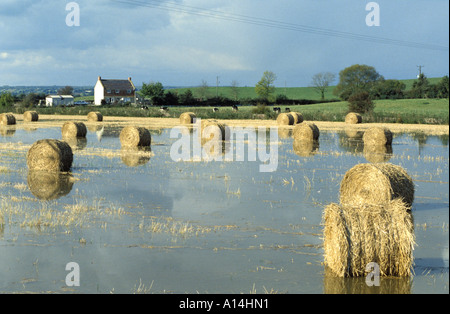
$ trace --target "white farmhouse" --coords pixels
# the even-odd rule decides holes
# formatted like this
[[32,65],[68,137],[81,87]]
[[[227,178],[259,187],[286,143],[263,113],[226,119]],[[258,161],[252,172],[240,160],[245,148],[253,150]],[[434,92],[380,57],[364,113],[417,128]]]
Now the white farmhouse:
[[99,76],[94,89],[94,100],[95,105],[102,105],[102,102],[107,104],[111,103],[120,102],[127,102],[136,103],[136,89],[130,77],[126,80],[112,79],[103,79]]
[[61,106],[70,106],[74,105],[74,97],[71,95],[50,95],[46,96],[46,101],[45,103],[46,107]]

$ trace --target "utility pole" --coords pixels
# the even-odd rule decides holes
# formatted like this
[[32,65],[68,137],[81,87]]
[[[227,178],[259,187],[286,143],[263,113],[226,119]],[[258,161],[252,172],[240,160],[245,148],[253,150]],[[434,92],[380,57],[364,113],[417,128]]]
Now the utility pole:
[[419,77],[422,73],[422,67],[425,67],[423,65],[419,65],[417,66],[419,69]]
[[218,92],[219,80],[219,76],[217,76],[216,79],[216,96],[218,99]]

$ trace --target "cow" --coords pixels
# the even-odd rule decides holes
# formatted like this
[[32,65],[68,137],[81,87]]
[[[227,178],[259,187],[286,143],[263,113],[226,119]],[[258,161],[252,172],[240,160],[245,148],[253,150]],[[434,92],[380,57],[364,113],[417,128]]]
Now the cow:
[[160,111],[162,112],[166,112],[169,111],[168,107],[164,106],[165,107],[160,107]]
[[285,108],[285,112],[291,112],[290,108]]
[[218,112],[219,110],[219,108],[213,108],[213,112]]
[[142,105],[141,108],[143,110],[148,110],[149,109],[148,106],[144,105]]
[[238,111],[238,109],[237,105],[232,105],[232,110],[234,111]]
[[281,110],[281,108],[279,107],[274,107],[273,110],[274,112],[279,113]]

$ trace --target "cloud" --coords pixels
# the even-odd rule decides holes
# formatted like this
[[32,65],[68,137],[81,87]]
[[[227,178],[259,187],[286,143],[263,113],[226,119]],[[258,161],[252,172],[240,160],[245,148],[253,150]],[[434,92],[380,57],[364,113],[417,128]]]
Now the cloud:
[[374,36],[448,46],[448,1],[432,0],[426,2],[415,0],[401,2],[379,0],[381,11],[381,26],[369,28],[365,23],[365,3],[355,0],[337,3],[317,0],[285,0],[281,2],[269,0],[193,0],[159,1],[157,6],[137,6],[135,1],[90,0],[77,0],[80,7],[80,27],[68,27],[65,23],[67,2],[58,0],[2,0],[0,11],[0,84],[21,85],[25,81],[37,84],[60,84],[61,77],[65,84],[79,85],[90,84],[98,75],[127,77],[131,76],[139,82],[152,80],[165,82],[170,85],[193,85],[204,79],[221,75],[223,83],[237,78],[241,85],[254,85],[265,70],[275,71],[282,85],[286,79],[289,85],[308,85],[313,74],[323,71],[338,72],[351,64],[363,63],[375,66],[384,77],[399,78],[415,77],[416,63],[426,63],[427,76],[441,76],[448,73],[448,50],[443,52],[384,44],[338,36],[336,32],[358,34],[365,38]]

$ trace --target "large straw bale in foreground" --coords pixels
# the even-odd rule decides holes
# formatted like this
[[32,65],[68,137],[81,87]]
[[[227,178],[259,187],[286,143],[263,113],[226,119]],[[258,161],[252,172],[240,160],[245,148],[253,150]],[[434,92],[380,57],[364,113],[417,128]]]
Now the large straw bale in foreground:
[[408,174],[402,167],[388,163],[379,163],[375,164],[359,164],[348,170],[341,182],[340,189],[340,201],[343,206],[359,206],[368,204],[379,205],[383,205],[396,198],[401,198],[408,206],[412,205],[414,198],[414,184],[411,178]]
[[63,124],[62,129],[62,137],[65,138],[77,137],[79,138],[86,137],[87,132],[87,128],[83,122],[72,122],[68,121]]
[[141,127],[128,126],[123,128],[119,136],[122,147],[147,147],[151,145],[151,135],[148,129]]
[[73,160],[73,153],[71,147],[66,142],[50,139],[44,139],[36,142],[32,145],[27,154],[27,165],[29,170],[54,171],[61,171],[66,172],[70,170]]
[[384,127],[371,127],[364,132],[363,139],[364,145],[376,145],[380,146],[385,145],[391,145],[393,136],[392,137],[392,132],[388,129]]
[[103,121],[103,115],[99,112],[89,112],[87,116],[87,120],[90,122],[99,122]]
[[413,259],[413,249],[415,241],[413,220],[408,206],[398,198],[383,205],[368,205],[353,207],[340,206],[336,204],[330,204],[325,208],[323,217],[324,227],[324,263],[337,277],[352,277],[365,276],[368,264],[374,262],[380,266],[380,276],[410,276]]
[[297,125],[296,125],[293,131],[293,136],[295,140],[311,141],[315,141],[319,140],[320,132],[318,128],[314,123],[310,122],[304,122]]
[[35,111],[25,111],[23,115],[23,120],[26,122],[33,122],[38,121],[39,117],[38,113]]
[[292,114],[288,113],[280,113],[277,117],[277,124],[280,125],[293,125],[295,121],[294,117]]
[[0,114],[0,125],[12,125],[16,124],[16,120],[14,115],[11,113],[4,113]]
[[362,116],[360,114],[352,112],[351,112],[347,114],[345,118],[345,123],[352,124],[357,124],[362,123]]
[[190,124],[194,123],[194,119],[196,119],[196,117],[195,113],[191,112],[185,112],[180,115],[180,123],[183,124]]

